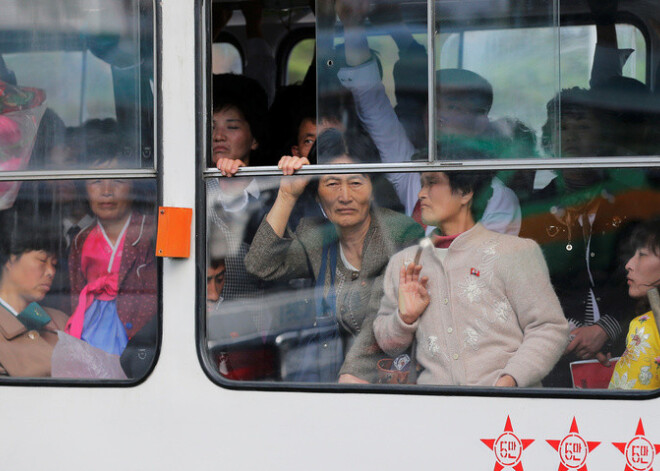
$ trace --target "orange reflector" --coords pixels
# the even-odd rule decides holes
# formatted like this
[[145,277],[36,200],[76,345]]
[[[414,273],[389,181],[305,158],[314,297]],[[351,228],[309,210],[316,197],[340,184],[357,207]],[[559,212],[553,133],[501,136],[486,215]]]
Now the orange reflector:
[[158,226],[156,248],[156,256],[161,257],[188,258],[190,255],[192,208],[163,207],[159,207],[158,216]]

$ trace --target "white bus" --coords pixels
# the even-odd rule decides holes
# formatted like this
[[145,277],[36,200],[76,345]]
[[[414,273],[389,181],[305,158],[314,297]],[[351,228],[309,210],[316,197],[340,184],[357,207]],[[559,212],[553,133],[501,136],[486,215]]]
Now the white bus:
[[[644,288],[637,291],[635,256],[659,261],[660,173],[660,3],[654,0],[400,1],[333,0],[297,1],[0,0],[0,387],[5,469],[444,469],[649,471],[660,466],[660,420],[656,414],[660,376],[660,339]],[[408,322],[397,299],[400,265],[419,264],[429,283],[413,282],[427,302],[418,321]],[[456,230],[431,208],[429,191],[447,181],[452,199],[463,195],[471,223]],[[303,167],[284,179],[277,162],[284,154]]]

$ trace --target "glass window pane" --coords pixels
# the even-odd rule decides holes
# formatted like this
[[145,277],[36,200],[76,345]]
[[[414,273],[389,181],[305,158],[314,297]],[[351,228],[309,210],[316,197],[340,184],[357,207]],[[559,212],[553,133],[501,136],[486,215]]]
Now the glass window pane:
[[[630,319],[649,310],[644,305],[646,288],[660,279],[660,257],[653,269],[638,278],[634,253],[660,235],[660,173],[655,169],[567,169],[559,171],[542,170],[437,172],[396,174],[333,174],[311,177],[209,179],[207,183],[208,246],[206,338],[209,356],[219,378],[289,383],[329,383],[357,378],[370,384],[406,382],[443,386],[471,386],[516,385],[520,387],[593,388],[622,387],[622,374],[644,386],[655,390],[660,384],[656,369],[650,370],[660,345],[649,347],[642,365],[625,348]],[[418,181],[421,211],[409,218],[393,187],[401,177]],[[618,366],[602,367],[596,360],[596,353],[623,358]],[[597,339],[594,351],[584,346],[587,336]],[[421,274],[408,268],[417,259]],[[646,320],[638,318],[631,328],[639,327]]]
[[542,130],[542,142],[545,155],[567,157],[591,157],[627,155],[649,155],[657,152],[658,143],[653,130],[660,109],[647,82],[646,67],[646,43],[640,31],[632,25],[599,24],[595,26],[562,28],[560,37],[561,57],[561,92],[549,99],[547,109],[548,119]]
[[[546,9],[538,10],[532,26],[524,11],[506,2],[487,8],[482,1],[468,2],[438,2],[436,10],[437,33],[435,38],[436,54],[436,84],[435,137],[440,144],[439,154],[435,157],[440,160],[515,158],[526,158],[540,156],[537,135],[545,120],[545,103],[559,90],[557,37],[559,30],[550,2]],[[456,156],[451,150],[456,142],[474,147],[474,155]]]
[[[148,168],[154,166],[153,145],[153,19],[150,5],[115,0],[94,6],[57,0],[2,5],[3,13],[0,22],[0,117],[2,121],[3,136],[0,140],[0,171],[71,169],[54,163],[53,154],[58,146],[66,145],[70,133],[85,134],[91,127],[110,126],[121,137],[129,159],[122,163],[127,168]],[[94,155],[80,154],[76,168],[88,168],[93,165]]]
[[240,53],[236,47],[230,43],[224,42],[222,43],[214,43],[212,46],[212,54],[213,74],[220,74],[224,73],[241,74],[243,73],[243,60]]
[[313,39],[304,39],[296,44],[291,50],[287,63],[286,74],[286,84],[294,84],[302,81],[304,78],[312,61],[314,52],[315,40]]
[[424,4],[414,4],[395,2],[370,6],[365,12],[354,9],[346,3],[336,3],[335,11],[326,11],[321,8],[317,13],[318,121],[340,126],[352,132],[366,133],[373,141],[379,151],[372,163],[379,162],[390,163],[410,161],[414,156],[416,150],[427,146],[424,117],[428,98],[428,76],[426,8]]
[[116,179],[107,179],[0,182],[2,209],[0,213],[0,340],[0,376],[41,378],[105,380],[140,379],[148,372],[155,357],[158,336],[157,267],[155,256],[155,180]]

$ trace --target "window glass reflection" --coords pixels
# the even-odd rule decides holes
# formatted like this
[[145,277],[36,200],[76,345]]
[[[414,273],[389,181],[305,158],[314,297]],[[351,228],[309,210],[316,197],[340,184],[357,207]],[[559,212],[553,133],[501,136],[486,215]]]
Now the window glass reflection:
[[[0,279],[0,370],[3,375],[14,377],[42,377],[88,379],[126,379],[142,377],[150,368],[157,344],[157,278],[155,254],[154,181],[121,179],[92,179],[84,181],[58,180],[39,182],[3,182],[3,186],[19,188],[13,205],[1,211],[0,261],[2,265]],[[94,168],[121,168],[121,155],[111,151],[113,142],[106,142],[96,154]]]
[[[247,179],[260,188],[260,200],[236,213],[228,212],[221,195],[226,178],[208,182],[207,343],[218,373],[226,379],[295,382],[411,383],[431,385],[578,388],[608,388],[619,356],[637,368],[638,382],[651,385],[647,365],[631,361],[631,339],[651,314],[636,286],[657,284],[660,272],[639,265],[640,251],[654,255],[655,231],[660,211],[660,179],[656,171],[640,169],[567,169],[559,171],[473,172],[430,172],[412,175],[419,180],[419,214],[407,218],[402,204],[380,194],[392,195],[390,180],[377,174],[329,174],[316,179],[292,176]],[[492,182],[496,179],[516,197],[520,208],[519,235],[507,234],[503,227],[487,228],[488,207],[498,198]],[[317,147],[321,161],[352,162],[351,141],[344,138],[345,147],[333,148],[343,137],[337,130],[321,134]],[[281,163],[286,174],[304,163],[292,156]],[[621,369],[610,387],[621,388]],[[228,237],[241,242],[227,244]],[[252,289],[237,293],[237,287]]]
[[[50,155],[67,137],[68,132],[84,128],[88,123],[106,120],[114,121],[118,132],[123,136],[127,149],[126,154],[133,157],[123,164],[128,168],[153,168],[153,20],[149,6],[138,7],[137,3],[112,1],[96,7],[62,1],[48,2],[39,1],[15,7],[3,5],[3,21],[0,25],[0,119],[0,171],[41,170],[50,169],[67,170],[71,168],[60,164]],[[90,168],[84,158],[77,168]]]

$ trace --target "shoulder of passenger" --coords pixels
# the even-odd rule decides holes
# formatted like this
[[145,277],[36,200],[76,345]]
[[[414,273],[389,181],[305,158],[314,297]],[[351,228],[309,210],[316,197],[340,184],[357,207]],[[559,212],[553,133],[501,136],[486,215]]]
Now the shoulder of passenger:
[[51,318],[52,322],[55,324],[58,329],[64,329],[69,318],[65,313],[57,309],[48,307],[44,307],[44,309],[48,314]]
[[419,244],[415,244],[404,249],[398,252],[391,257],[390,263],[408,263],[413,261],[417,252],[420,247]]
[[506,234],[498,234],[500,242],[499,246],[501,254],[510,254],[513,263],[520,263],[522,257],[532,257],[534,258],[543,257],[539,245],[534,240]]
[[404,214],[385,208],[379,208],[374,211],[375,216],[379,222],[379,224],[385,231],[397,233],[408,233],[412,231],[419,231],[421,237],[424,231],[421,226],[410,217]]

